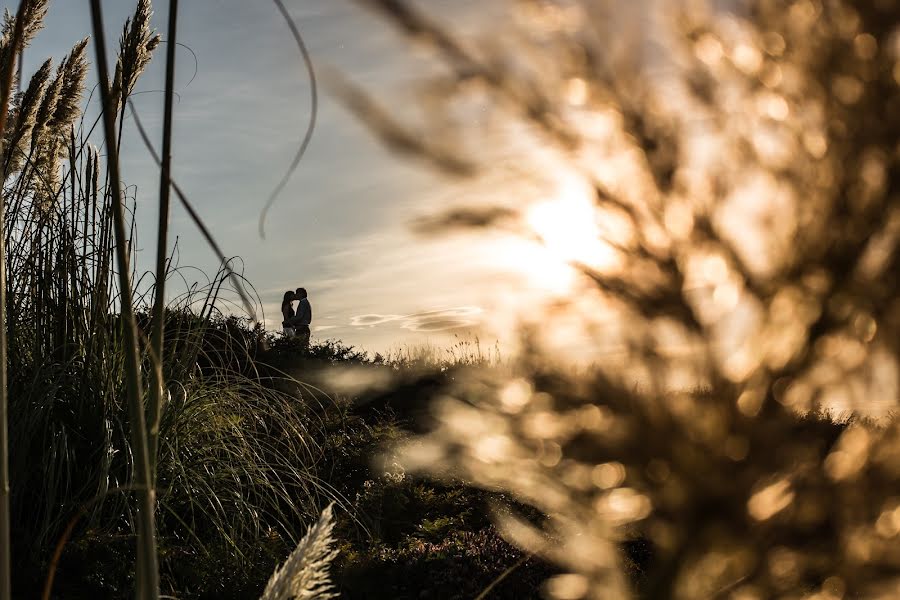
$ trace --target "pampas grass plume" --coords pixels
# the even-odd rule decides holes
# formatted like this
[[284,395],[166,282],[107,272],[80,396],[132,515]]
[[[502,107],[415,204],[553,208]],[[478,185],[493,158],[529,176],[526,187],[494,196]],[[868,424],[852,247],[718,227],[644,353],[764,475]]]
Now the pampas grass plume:
[[331,548],[333,541],[333,503],[323,510],[317,523],[310,528],[283,565],[275,571],[267,584],[261,600],[324,600],[337,597],[333,590],[328,571],[330,564],[337,554],[337,550]]

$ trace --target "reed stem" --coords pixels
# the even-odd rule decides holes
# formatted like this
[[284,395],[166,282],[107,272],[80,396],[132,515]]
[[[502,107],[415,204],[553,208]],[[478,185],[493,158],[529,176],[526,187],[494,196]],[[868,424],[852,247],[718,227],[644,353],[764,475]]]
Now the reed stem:
[[144,600],[157,600],[159,596],[159,582],[154,525],[155,493],[152,481],[142,388],[136,325],[134,315],[123,201],[117,153],[115,115],[111,96],[101,4],[100,0],[91,0],[91,13],[103,114],[106,146],[108,150],[109,179],[112,198],[113,220],[120,300],[125,349],[125,371],[127,388],[136,485],[139,504],[137,514],[138,559],[137,564],[138,597]]
[[153,309],[153,325],[151,333],[151,353],[155,378],[151,393],[149,440],[152,475],[155,481],[159,431],[165,387],[163,368],[163,353],[165,310],[165,286],[167,274],[167,240],[170,199],[170,174],[173,119],[173,100],[177,27],[178,0],[170,0],[167,37],[166,67],[164,101],[164,113],[161,168],[160,173],[160,190],[155,293]]
[[[8,416],[7,344],[6,295],[6,239],[0,239],[0,599],[5,600],[11,598],[11,560],[9,459]],[[3,66],[2,83],[0,90],[0,156],[4,156],[3,140],[11,93],[15,59],[22,37],[27,0],[21,0],[17,12],[12,39],[8,48],[7,59]],[[5,231],[5,198],[0,192],[0,232]],[[7,178],[4,168],[3,181]]]

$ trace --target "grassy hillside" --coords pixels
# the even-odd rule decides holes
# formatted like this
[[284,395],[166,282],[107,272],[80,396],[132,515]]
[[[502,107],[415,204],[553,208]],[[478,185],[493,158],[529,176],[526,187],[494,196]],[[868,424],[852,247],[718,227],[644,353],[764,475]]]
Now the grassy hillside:
[[[425,415],[426,398],[437,389],[472,367],[473,357],[460,358],[458,364],[376,360],[334,341],[315,342],[307,351],[235,319],[194,319],[184,312],[170,315],[170,339],[195,337],[198,346],[193,367],[170,399],[160,436],[159,487],[159,540],[162,590],[182,598],[257,598],[277,563],[283,560],[319,508],[335,500],[340,554],[332,569],[337,586],[347,598],[474,598],[508,570],[513,570],[494,587],[494,597],[535,597],[540,583],[553,570],[503,541],[489,520],[489,507],[509,506],[510,498],[476,489],[461,482],[439,485],[405,473],[391,454],[394,444],[409,437],[416,416]],[[111,494],[102,500],[51,489],[56,480],[36,477],[28,482],[28,494],[13,496],[19,511],[50,516],[40,521],[16,520],[16,541],[46,539],[17,563],[17,591],[25,596],[40,588],[49,569],[55,569],[54,597],[128,597],[133,586],[133,546],[128,505]],[[68,469],[70,480],[82,480],[78,490],[125,478],[125,466],[114,463],[106,473],[82,467],[83,455],[72,453],[58,469]],[[44,416],[44,425],[68,438],[89,435],[85,430],[101,417],[85,407],[76,422],[59,412]],[[381,388],[352,395],[326,388],[329,373],[360,377],[360,369],[386,384]],[[128,452],[121,436],[91,452],[119,457]],[[66,526],[77,518],[55,563],[50,555]],[[48,462],[61,459],[54,453],[41,454],[35,448],[32,457]],[[125,418],[113,406],[106,418],[114,423]],[[319,382],[319,389],[304,383],[304,373]]]

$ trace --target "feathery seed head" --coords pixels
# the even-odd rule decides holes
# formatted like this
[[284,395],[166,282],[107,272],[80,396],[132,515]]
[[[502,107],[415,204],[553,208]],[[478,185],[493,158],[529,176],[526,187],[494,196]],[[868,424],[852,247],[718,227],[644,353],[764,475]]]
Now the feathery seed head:
[[87,73],[86,46],[88,39],[86,38],[74,46],[72,50],[60,65],[57,72],[57,76],[62,78],[62,86],[59,99],[53,116],[54,128],[58,135],[65,135],[79,115],[85,77]]
[[159,45],[160,36],[151,29],[150,24],[152,13],[150,0],[139,0],[135,13],[132,18],[126,20],[120,40],[120,49],[116,67],[118,87],[114,85],[113,90],[119,97],[122,104],[132,92],[139,76],[144,70],[151,59],[153,50]]
[[[11,48],[15,30],[16,16],[5,9],[3,18],[2,33],[0,37],[0,70],[5,70],[7,65],[13,66],[15,62],[17,53],[28,46],[35,35],[43,26],[43,21],[48,9],[48,0],[22,0],[21,10],[22,20],[22,31],[16,48]],[[12,69],[12,87],[18,87],[18,74],[16,69]]]
[[7,176],[18,171],[24,163],[25,154],[30,140],[31,132],[35,124],[35,118],[48,82],[52,66],[52,59],[47,59],[32,77],[26,90],[18,95],[15,101],[15,108],[11,112],[8,122],[10,124],[5,133],[5,164]]
[[[21,48],[27,47],[37,33],[43,26],[43,22],[48,10],[49,0],[22,0],[26,3],[23,9],[23,19],[21,43]],[[2,30],[2,46],[4,50],[12,40],[13,33],[15,28],[15,14],[11,13],[8,9],[4,9],[4,14]]]
[[48,58],[36,72],[32,77],[27,88],[20,96],[17,100],[18,110],[18,121],[15,128],[27,128],[34,124],[34,120],[42,97],[48,81],[52,67],[52,58]]
[[41,101],[34,116],[34,124],[31,130],[30,151],[34,168],[34,179],[30,184],[33,188],[36,200],[43,211],[48,211],[58,193],[59,181],[59,160],[67,154],[66,137],[80,113],[80,105],[87,68],[87,63],[85,58],[87,37],[74,46],[71,51],[60,64],[54,77],[46,87]]
[[332,503],[323,510],[318,522],[309,528],[306,534],[282,566],[276,569],[269,581],[260,600],[326,600],[337,597],[333,590],[329,577],[328,568],[338,552],[330,547],[333,542],[332,531],[334,526],[332,508]]
[[32,157],[35,175],[29,183],[33,186],[35,201],[41,213],[45,215],[49,214],[58,193],[60,182],[58,163],[63,145],[59,137],[53,136],[46,139]]
[[32,148],[40,144],[52,120],[59,102],[63,85],[63,76],[58,71],[56,75],[47,86],[35,116],[35,125],[32,131]]

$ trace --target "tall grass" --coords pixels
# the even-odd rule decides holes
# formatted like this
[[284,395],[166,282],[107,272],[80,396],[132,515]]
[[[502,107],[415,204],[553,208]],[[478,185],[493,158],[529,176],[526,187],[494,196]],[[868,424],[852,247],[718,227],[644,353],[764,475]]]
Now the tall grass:
[[[8,345],[6,319],[6,292],[7,258],[5,248],[0,247],[0,597],[7,598],[11,595],[10,487],[9,468],[7,351]],[[0,46],[0,157],[9,151],[5,137],[9,104],[12,89],[16,58],[40,27],[43,16],[46,12],[46,2],[27,2],[23,0],[20,4],[13,22],[7,17],[4,24],[2,42]],[[6,193],[0,199],[0,231],[6,227]],[[6,162],[3,168],[4,183],[8,172]]]
[[141,70],[149,59],[150,46],[145,40],[144,30],[149,28],[149,1],[140,0],[132,28],[127,22],[123,35],[121,53],[117,68],[119,96],[115,96],[111,86],[107,62],[101,3],[93,0],[91,7],[106,147],[114,235],[122,318],[123,341],[126,361],[124,372],[127,388],[132,447],[135,453],[135,478],[138,489],[139,506],[137,512],[138,540],[137,569],[137,596],[144,600],[155,600],[159,595],[159,574],[157,560],[155,521],[155,498],[143,397],[142,373],[140,369],[137,330],[134,313],[120,173],[119,172],[117,131],[114,118],[115,106],[124,104]]
[[[299,539],[303,526],[333,494],[314,475],[321,456],[314,416],[295,396],[274,390],[256,371],[253,357],[264,333],[221,313],[223,287],[231,286],[249,305],[253,303],[229,260],[205,285],[188,285],[181,295],[166,289],[166,279],[179,275],[166,239],[172,124],[172,91],[177,3],[171,3],[157,266],[150,278],[135,279],[133,231],[138,199],[128,196],[118,166],[126,104],[160,39],[150,28],[151,3],[141,0],[123,30],[114,71],[108,68],[100,2],[91,3],[102,111],[97,123],[85,123],[81,112],[88,40],[79,41],[55,70],[49,59],[32,76],[20,93],[12,96],[15,50],[27,44],[40,27],[47,3],[36,0],[22,0],[16,19],[6,19],[0,57],[9,109],[0,111],[4,168],[2,235],[0,302],[0,363],[9,366],[8,395],[4,384],[0,420],[5,418],[8,397],[9,440],[0,422],[0,555],[32,578],[64,534],[53,568],[67,563],[66,540],[83,535],[137,535],[136,584],[139,598],[159,597],[157,534],[164,544],[188,543],[199,553],[209,552],[201,538],[227,547],[231,567],[239,569],[247,549],[269,530],[289,541]],[[100,119],[103,123],[105,156],[88,142]],[[9,597],[9,569],[0,571],[0,597]],[[162,558],[162,573],[172,571],[172,558]]]
[[[11,554],[10,535],[9,472],[8,407],[6,314],[4,309],[6,302],[6,253],[0,242],[0,597],[7,598],[11,596],[11,575],[10,558]],[[16,55],[22,33],[24,3],[21,3],[17,14],[14,32],[10,39],[3,37],[6,59],[0,67],[2,71],[0,78],[2,89],[0,93],[0,133],[4,132],[12,84],[13,63],[12,57]],[[0,229],[5,221],[5,196],[0,201]],[[3,154],[3,141],[0,139],[0,155]]]
[[386,351],[383,355],[378,353],[375,358],[376,362],[385,364],[397,369],[447,370],[462,367],[485,367],[498,366],[503,363],[498,342],[490,347],[482,347],[480,339],[476,337],[461,337],[457,336],[454,343],[446,347],[441,347],[428,344],[413,346],[407,346]]

